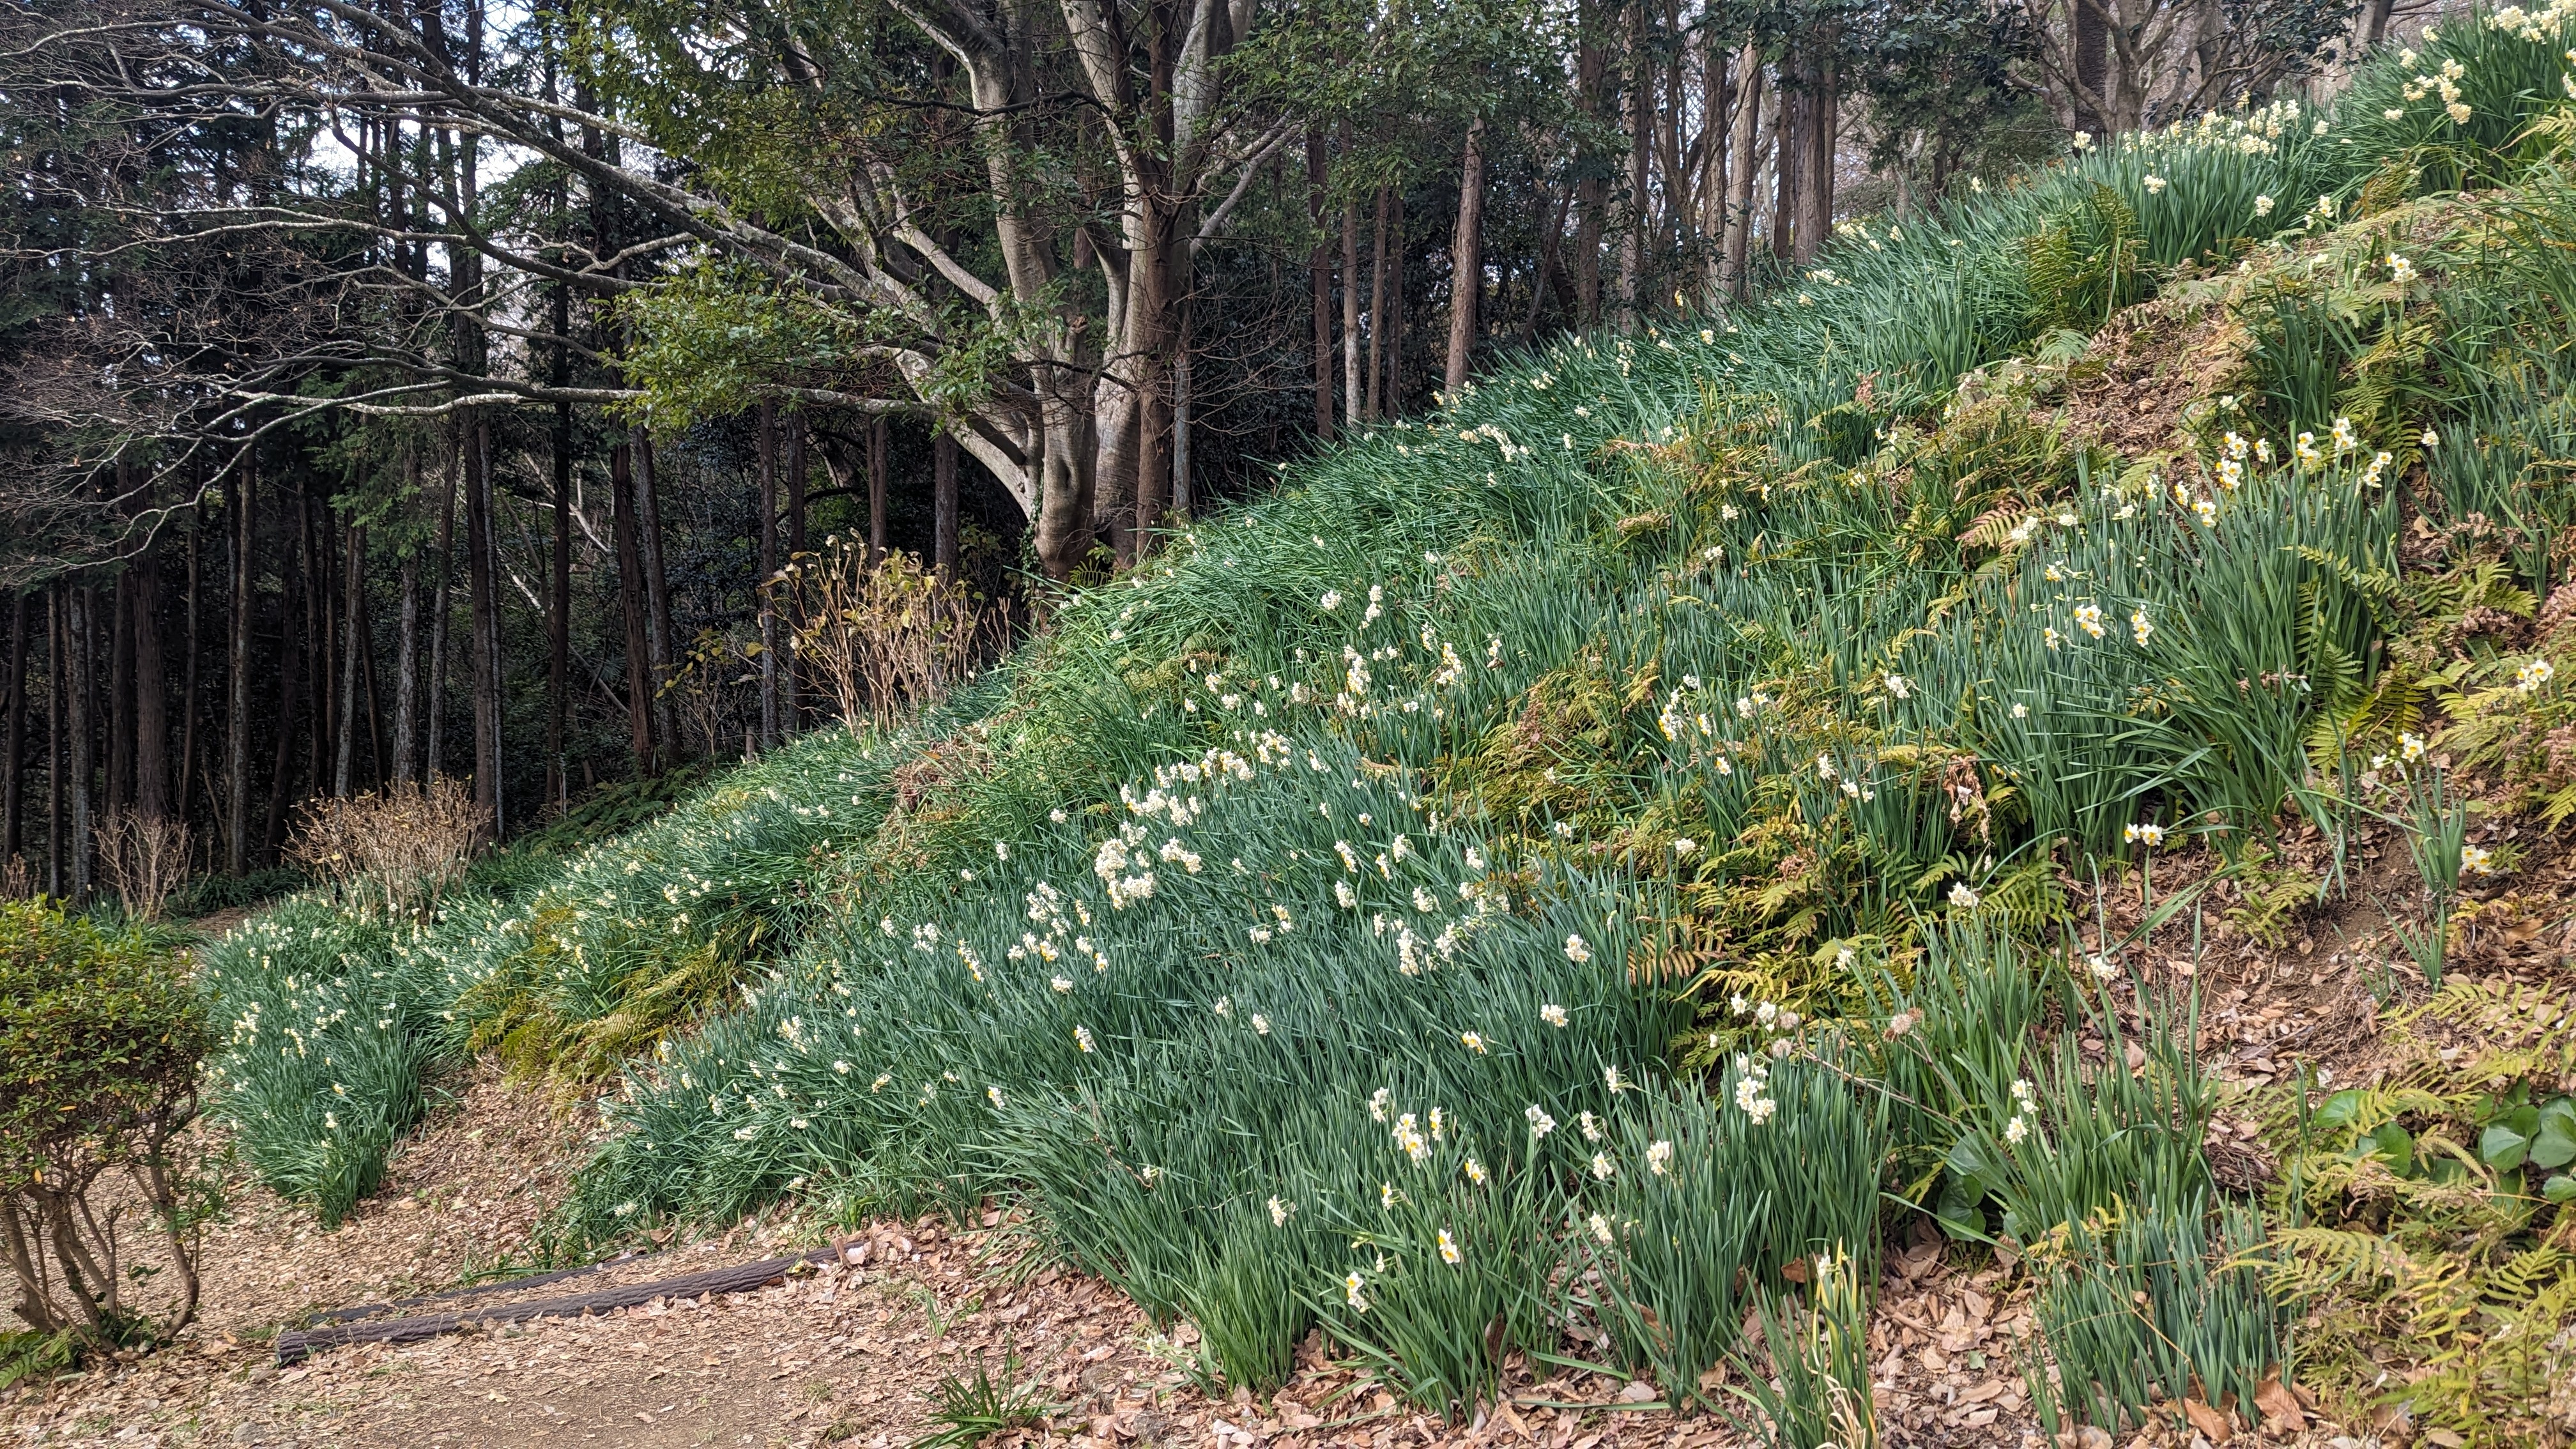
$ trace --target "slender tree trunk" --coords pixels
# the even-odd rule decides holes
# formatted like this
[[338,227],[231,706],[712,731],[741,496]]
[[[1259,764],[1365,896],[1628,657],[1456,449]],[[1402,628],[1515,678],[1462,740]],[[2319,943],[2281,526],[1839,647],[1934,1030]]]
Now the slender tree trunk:
[[1574,298],[1577,327],[1587,329],[1598,325],[1601,313],[1601,247],[1607,223],[1609,190],[1603,166],[1597,164],[1590,137],[1598,131],[1610,56],[1608,47],[1601,43],[1601,0],[1584,0],[1578,8],[1575,105],[1580,125],[1576,156],[1576,212]]
[[377,648],[373,628],[371,601],[365,589],[358,590],[356,615],[351,626],[359,642],[359,687],[367,718],[366,739],[370,788],[380,787],[388,781],[387,746],[376,665]]
[[778,676],[779,643],[774,582],[779,569],[777,517],[778,511],[776,417],[774,403],[763,400],[757,407],[756,441],[758,485],[756,543],[759,573],[755,602],[760,655],[758,671],[759,687],[760,749],[775,749],[780,739]]
[[1155,185],[1140,205],[1140,243],[1131,254],[1128,330],[1136,377],[1134,510],[1129,534],[1120,550],[1122,561],[1131,564],[1150,550],[1153,531],[1163,525],[1174,495],[1174,371],[1176,364],[1176,319],[1180,301],[1179,212]]
[[166,667],[160,624],[160,561],[157,541],[143,550],[133,566],[133,658],[135,791],[134,802],[141,815],[158,821],[173,816]]
[[338,627],[340,632],[340,661],[339,702],[335,728],[332,797],[346,800],[351,794],[355,764],[355,728],[360,685],[361,646],[360,619],[362,608],[364,532],[352,524],[343,530],[342,603]]
[[495,573],[493,495],[488,420],[476,415],[468,425],[466,536],[469,578],[471,689],[475,738],[474,761],[476,804],[495,840],[505,837],[501,781],[498,604]]
[[1390,419],[1401,415],[1405,391],[1403,365],[1407,326],[1404,283],[1408,253],[1404,200],[1400,190],[1394,193],[1390,205],[1387,293],[1385,399],[1380,417]]
[[1561,287],[1559,253],[1566,211],[1571,199],[1571,188],[1548,187],[1552,195],[1547,226],[1538,235],[1538,253],[1533,263],[1529,303],[1518,337],[1518,345],[1525,347],[1532,345],[1547,302],[1553,289]]
[[1795,244],[1800,190],[1811,87],[1802,60],[1793,55],[1780,62],[1780,105],[1775,137],[1775,194],[1773,208],[1771,250],[1775,259],[1785,262],[1792,258]]
[[0,870],[20,855],[23,842],[25,739],[27,714],[25,692],[29,638],[29,602],[25,593],[14,594],[7,600],[7,674],[0,678],[0,748],[0,806]]
[[1654,101],[1653,74],[1646,48],[1646,8],[1641,2],[1628,5],[1628,74],[1624,94],[1624,115],[1629,141],[1623,204],[1620,208],[1618,296],[1618,326],[1632,332],[1641,325],[1641,300],[1645,265],[1648,222],[1650,141]]
[[[185,561],[186,573],[183,630],[183,655],[177,785],[173,794],[173,815],[185,820],[197,774],[197,729],[200,706],[199,677],[201,646],[201,532],[205,514],[201,506],[188,510]],[[211,848],[206,853],[211,864]]]
[[1387,323],[1389,227],[1393,188],[1382,183],[1376,190],[1368,329],[1368,360],[1366,416],[1374,422],[1386,417],[1384,388]]
[[254,567],[253,505],[256,464],[247,456],[241,461],[240,476],[228,502],[232,515],[232,619],[228,652],[228,680],[226,758],[227,767],[228,869],[237,878],[249,869],[248,818],[249,782],[249,706]]
[[461,426],[451,430],[449,454],[442,475],[441,515],[437,538],[438,574],[431,620],[430,676],[422,713],[425,781],[433,783],[443,775],[445,739],[444,727],[450,672],[454,568],[454,526],[464,464],[465,435]]
[[107,758],[103,818],[135,803],[135,675],[133,645],[135,629],[135,571],[131,566],[117,575],[102,594],[92,595],[98,606],[91,627],[106,632],[105,714]]
[[[570,672],[572,429],[569,403],[556,403],[551,440],[551,529],[549,562],[548,627],[547,799],[558,808],[568,804],[569,790],[566,733],[570,703]],[[568,329],[560,288],[556,307],[558,331]]]
[[652,696],[657,768],[676,759],[679,747],[676,705],[666,691],[677,667],[677,647],[663,558],[663,533],[659,518],[657,481],[650,433],[639,424],[630,434],[631,464],[636,495],[635,522],[647,604],[647,637],[654,683]]
[[[392,760],[386,773],[388,782],[417,780],[419,729],[419,628],[422,603],[418,550],[407,550],[400,560]],[[405,450],[406,498],[418,495],[419,462],[416,450]]]
[[1315,239],[1308,258],[1312,328],[1312,378],[1315,432],[1318,439],[1328,441],[1334,437],[1332,358],[1332,277],[1331,246],[1324,223],[1328,174],[1323,132],[1310,126],[1306,138],[1306,164],[1309,220]]
[[66,858],[67,744],[64,726],[69,691],[67,677],[69,656],[68,585],[58,580],[48,592],[47,607],[48,649],[48,895],[61,899],[66,893]]
[[1187,526],[1194,506],[1192,468],[1193,380],[1192,309],[1186,297],[1178,310],[1172,370],[1171,487],[1170,515],[1177,524]]
[[933,435],[933,498],[935,567],[941,584],[955,585],[960,573],[958,497],[959,448],[954,438],[943,425]]
[[92,884],[91,868],[94,824],[95,722],[94,589],[85,582],[76,582],[66,591],[70,672],[66,729],[69,741],[70,899],[86,904]]
[[652,679],[647,642],[639,550],[634,516],[629,444],[619,444],[611,453],[612,529],[617,556],[621,610],[625,643],[625,662],[630,746],[638,779],[651,773],[654,759],[651,718]]
[[1732,155],[1728,172],[1721,287],[1726,296],[1739,301],[1747,298],[1755,189],[1759,164],[1758,146],[1765,74],[1754,41],[1747,39],[1737,57],[1738,82],[1730,144]]
[[331,744],[336,738],[332,708],[336,675],[332,565],[334,554],[327,531],[317,536],[316,504],[308,495],[300,500],[298,510],[307,586],[305,593],[305,637],[312,652],[308,673],[309,705],[315,727],[309,735],[306,778],[309,793],[320,794],[328,789]]
[[[290,537],[281,551],[282,586],[277,617],[279,644],[276,667],[279,686],[278,708],[272,724],[275,734],[269,797],[262,840],[262,859],[272,862],[283,843],[289,810],[296,798],[294,770],[298,719],[304,693],[301,671],[305,652],[303,642],[315,637],[309,627],[299,627],[296,615],[312,585],[319,584],[298,567],[305,551]],[[300,533],[304,510],[295,506]]]
[[1346,198],[1343,208],[1341,236],[1342,266],[1342,345],[1344,417],[1345,427],[1355,426],[1363,417],[1365,407],[1360,347],[1361,309],[1359,274],[1358,211],[1356,197]]
[[62,716],[72,693],[66,677],[72,658],[72,622],[70,618],[70,585],[57,579],[44,597],[44,862],[44,893],[62,898],[62,873],[65,864],[62,807],[70,781],[64,781],[64,754],[68,750],[62,734]]
[[[802,411],[790,411],[786,418],[785,457],[785,553],[789,561],[801,561],[808,551],[807,510],[807,476],[809,468],[809,431]],[[786,594],[787,611],[783,620],[787,645],[780,672],[782,727],[791,738],[803,729],[798,643],[805,620],[794,590]]]
[[888,490],[890,465],[890,424],[880,415],[871,419],[867,454],[868,564],[872,568],[883,562],[889,550]]
[[1482,288],[1481,230],[1484,195],[1484,155],[1485,119],[1480,115],[1471,122],[1464,145],[1458,210],[1451,263],[1450,327],[1444,379],[1444,389],[1455,395],[1467,380],[1479,331],[1478,317]]

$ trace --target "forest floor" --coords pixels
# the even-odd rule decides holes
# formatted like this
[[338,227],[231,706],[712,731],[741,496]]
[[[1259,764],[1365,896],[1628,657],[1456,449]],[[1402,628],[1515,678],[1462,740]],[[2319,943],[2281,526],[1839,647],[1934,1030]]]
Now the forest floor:
[[[229,1445],[451,1449],[545,1445],[908,1447],[952,1428],[933,1396],[984,1374],[1034,1412],[988,1444],[1113,1449],[1205,1444],[1215,1449],[1390,1449],[1417,1444],[1534,1445],[1544,1449],[1686,1449],[1741,1441],[1724,1417],[1666,1412],[1655,1385],[1512,1363],[1507,1404],[1455,1427],[1401,1408],[1360,1365],[1329,1361],[1310,1338],[1289,1383],[1272,1397],[1211,1397],[1193,1376],[1190,1329],[1161,1332],[1109,1284],[1047,1264],[1020,1222],[991,1210],[971,1224],[881,1221],[853,1231],[775,1214],[616,1261],[579,1280],[478,1295],[478,1307],[668,1278],[834,1244],[845,1258],[768,1287],[454,1333],[408,1345],[355,1344],[280,1368],[272,1340],[327,1310],[458,1288],[529,1260],[533,1231],[587,1155],[598,1124],[589,1109],[518,1088],[487,1064],[456,1089],[393,1158],[385,1184],[335,1231],[244,1179],[204,1247],[204,1313],[175,1343],[140,1359],[0,1392],[0,1445]],[[2203,1058],[2233,1092],[2257,1092],[2304,1064],[2328,1081],[2368,1078],[2381,993],[2422,996],[2368,900],[2389,865],[2364,843],[2348,910],[2292,922],[2272,947],[2226,922],[2227,885],[2137,947],[2151,979],[2198,986]],[[2031,1324],[2028,1277],[1984,1247],[1943,1243],[1919,1217],[1909,1237],[1888,1246],[1871,1343],[1884,1441],[1897,1446],[2040,1446],[2020,1376]],[[2257,1422],[2251,1411],[2224,1425],[2175,1418],[2123,1442],[2180,1448],[2228,1441],[2357,1448],[2407,1439],[2400,1425],[2340,1427],[2303,1414]],[[2565,942],[2507,930],[2460,968],[2564,974]],[[2260,1183],[2274,1168],[2250,1118],[2222,1113],[2210,1134],[2221,1173]],[[2115,940],[2136,917],[2142,893],[2133,877],[2104,885],[2099,916]],[[2159,868],[2158,900],[2208,872],[2180,855]],[[2109,1449],[2113,1442],[2088,1429],[2066,1449]]]

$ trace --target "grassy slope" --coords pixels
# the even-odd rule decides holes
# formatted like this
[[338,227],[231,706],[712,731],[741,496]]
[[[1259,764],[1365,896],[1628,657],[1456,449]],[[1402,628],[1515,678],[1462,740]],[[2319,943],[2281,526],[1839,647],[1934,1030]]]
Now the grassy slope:
[[[2491,438],[2546,455],[2570,295],[2535,235],[2576,216],[2531,129],[2566,73],[2550,32],[2453,26],[2467,126],[2383,61],[2326,117],[2271,110],[2087,158],[1929,221],[1854,228],[1803,287],[1723,324],[1570,341],[1475,389],[1425,426],[1393,426],[1298,466],[1276,496],[1179,540],[1152,568],[1068,602],[1055,633],[905,733],[812,736],[520,891],[399,927],[296,901],[209,954],[209,982],[236,1031],[217,1094],[264,1173],[334,1213],[365,1191],[431,1072],[478,1044],[570,1078],[624,1069],[611,1139],[560,1228],[569,1247],[673,1214],[718,1218],[799,1191],[845,1209],[1024,1192],[1064,1254],[1201,1327],[1216,1371],[1258,1383],[1318,1321],[1432,1409],[1472,1402],[1494,1372],[1489,1336],[1553,1352],[1566,1313],[1599,1318],[1624,1362],[1693,1385],[1789,1262],[1840,1248],[1866,1286],[1882,1178],[1969,1230],[2061,1243],[2040,1316],[2080,1418],[2134,1417],[2155,1381],[2249,1394],[2284,1352],[2279,1314],[2228,1253],[2262,1237],[2198,1153],[2210,1092],[2155,1011],[2052,960],[2061,869],[2133,853],[2132,825],[2196,831],[2250,865],[2286,806],[2332,823],[2344,740],[2390,740],[2427,678],[2388,667],[2404,629],[2397,482],[2425,452],[2446,508],[2550,527]],[[2170,305],[2233,329],[2241,409],[2197,408],[2171,443],[2123,456],[2033,420],[2084,369],[2079,338],[2162,283]],[[2428,234],[2423,283],[2392,279],[2382,254],[2408,193],[2527,181],[2484,230]],[[2358,452],[2217,481],[2229,429],[2288,441],[2342,414],[2363,431]],[[2033,1027],[2050,1001],[2097,1032],[2142,1031],[2151,1069],[2103,1074]],[[2253,263],[2204,281],[2181,263]],[[2306,245],[2359,208],[2385,214]]]

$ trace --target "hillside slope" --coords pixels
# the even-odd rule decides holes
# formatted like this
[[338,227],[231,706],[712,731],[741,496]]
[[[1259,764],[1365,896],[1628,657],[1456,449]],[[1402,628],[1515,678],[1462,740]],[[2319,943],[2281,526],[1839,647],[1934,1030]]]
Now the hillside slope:
[[[1924,1214],[2031,1275],[2025,1390],[2043,1426],[2300,1417],[2283,1379],[2313,1384],[2335,1409],[2519,1442],[2576,1428],[2544,1388],[2568,1369],[2576,1110],[2563,963],[2525,952],[2471,983],[2445,965],[2538,937],[2576,774],[2561,686],[2566,459],[2576,455],[2576,194],[2565,173],[2575,10],[2455,23],[2421,56],[2386,56],[2322,113],[2286,102],[2141,138],[1924,220],[1856,223],[1803,284],[1733,318],[1568,341],[1457,398],[1289,470],[1277,495],[1180,537],[1136,575],[1063,600],[1053,632],[904,732],[809,736],[515,897],[454,904],[421,927],[306,898],[235,933],[206,970],[233,1044],[216,1068],[223,1110],[270,1181],[335,1216],[367,1191],[432,1072],[488,1047],[530,1077],[617,1082],[607,1137],[551,1232],[569,1255],[673,1218],[722,1220],[788,1196],[843,1216],[1024,1201],[1056,1254],[1198,1332],[1204,1370],[1233,1385],[1275,1384],[1315,1328],[1430,1413],[1471,1418],[1513,1354],[1607,1362],[1805,1444],[1865,1434],[1882,1236]],[[2195,981],[2343,928],[2334,966],[2393,1012],[2368,1051],[2265,1057],[2268,1088],[2215,1080]]]

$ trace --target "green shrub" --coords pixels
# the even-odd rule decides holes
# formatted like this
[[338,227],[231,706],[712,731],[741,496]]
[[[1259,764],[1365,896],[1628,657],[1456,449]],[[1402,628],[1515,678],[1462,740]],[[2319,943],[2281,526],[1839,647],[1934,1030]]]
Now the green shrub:
[[[197,1302],[196,1233],[209,1207],[181,1134],[195,1117],[198,1067],[207,1044],[200,1007],[170,958],[134,934],[112,935],[39,901],[0,903],[0,1189],[0,1243],[17,1282],[18,1314],[32,1332],[106,1345],[166,1337],[193,1319]],[[133,1285],[156,1270],[133,1260],[135,1245],[117,1236],[117,1213],[92,1204],[91,1194],[111,1173],[129,1179],[169,1257],[176,1295],[156,1319],[130,1296]]]

